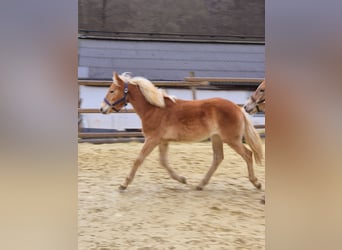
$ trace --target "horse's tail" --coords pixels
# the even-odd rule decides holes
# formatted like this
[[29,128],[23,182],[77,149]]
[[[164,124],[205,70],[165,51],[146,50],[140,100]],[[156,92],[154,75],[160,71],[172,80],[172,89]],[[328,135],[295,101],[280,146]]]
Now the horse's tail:
[[244,116],[245,128],[244,134],[246,142],[250,147],[252,150],[256,163],[261,164],[261,162],[263,158],[263,151],[260,137],[257,131],[256,130],[248,117],[246,112],[242,109],[242,112]]

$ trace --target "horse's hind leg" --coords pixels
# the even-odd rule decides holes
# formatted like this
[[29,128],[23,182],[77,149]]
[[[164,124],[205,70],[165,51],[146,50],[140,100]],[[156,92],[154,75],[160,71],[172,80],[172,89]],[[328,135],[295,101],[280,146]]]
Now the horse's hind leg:
[[165,168],[171,177],[172,178],[180,182],[181,183],[186,184],[186,178],[182,176],[180,176],[171,168],[170,167],[168,163],[167,150],[168,152],[168,144],[167,142],[163,142],[159,144],[160,160],[161,165]]
[[223,150],[223,144],[221,139],[218,135],[214,135],[211,137],[213,152],[213,161],[211,166],[207,173],[200,183],[196,188],[198,190],[202,190],[204,186],[208,183],[211,177],[216,170],[219,165],[222,161],[224,157]]
[[261,183],[259,183],[257,178],[256,178],[254,173],[253,164],[252,151],[251,151],[243,145],[243,143],[239,140],[235,140],[237,141],[228,141],[227,144],[232,148],[240,155],[241,155],[247,164],[248,170],[248,174],[250,182],[258,189],[261,189]]
[[158,140],[150,139],[146,138],[142,149],[139,154],[138,158],[136,159],[132,168],[129,174],[126,178],[124,184],[120,185],[119,189],[121,190],[125,190],[129,184],[133,181],[135,174],[138,168],[143,162],[144,160],[152,151],[159,143],[159,141]]

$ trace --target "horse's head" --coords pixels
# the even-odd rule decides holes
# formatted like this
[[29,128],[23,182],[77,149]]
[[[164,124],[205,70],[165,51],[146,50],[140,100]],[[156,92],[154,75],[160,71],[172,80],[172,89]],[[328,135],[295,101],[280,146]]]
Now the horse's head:
[[265,90],[266,84],[265,79],[258,87],[256,90],[250,97],[247,101],[244,106],[245,111],[250,114],[252,114],[258,112],[265,112]]
[[111,84],[103,101],[100,108],[101,113],[106,114],[110,113],[114,111],[119,112],[123,106],[127,105],[128,85],[128,83],[123,81],[117,74],[115,71],[113,74],[113,83]]

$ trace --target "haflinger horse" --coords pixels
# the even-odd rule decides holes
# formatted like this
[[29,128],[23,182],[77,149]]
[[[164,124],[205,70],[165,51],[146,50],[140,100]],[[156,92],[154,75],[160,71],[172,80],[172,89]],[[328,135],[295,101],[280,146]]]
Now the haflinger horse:
[[266,81],[264,80],[257,88],[249,98],[245,104],[244,107],[245,111],[250,114],[253,114],[257,112],[265,112],[265,95]]
[[[244,107],[245,111],[250,114],[253,114],[257,112],[265,112],[266,108],[265,91],[266,85],[266,81],[264,80],[257,88],[249,98],[245,104]],[[263,196],[261,200],[261,203],[265,204],[265,196]]]
[[[256,188],[260,189],[261,185],[255,175],[253,168],[253,155],[256,162],[261,163],[263,156],[262,144],[259,136],[244,110],[237,105],[225,99],[217,98],[190,101],[177,99],[169,95],[164,91],[155,87],[149,80],[141,77],[132,77],[124,73],[119,76],[114,71],[113,76],[113,82],[110,86],[106,95],[101,105],[100,110],[103,114],[108,114],[114,111],[119,111],[128,103],[130,103],[142,121],[142,129],[144,134],[145,140],[143,147],[135,161],[129,174],[125,179],[124,183],[120,185],[119,190],[125,190],[133,180],[138,168],[155,147],[159,146],[160,162],[172,178],[184,184],[187,184],[186,178],[177,174],[169,165],[167,156],[169,141],[201,141],[210,138],[211,140],[213,152],[213,160],[210,168],[204,177],[196,188],[198,190],[202,190],[218,167],[224,157],[223,150],[223,143],[227,144],[237,152],[244,159],[247,164],[249,180]],[[251,150],[249,150],[242,142],[243,135]]]

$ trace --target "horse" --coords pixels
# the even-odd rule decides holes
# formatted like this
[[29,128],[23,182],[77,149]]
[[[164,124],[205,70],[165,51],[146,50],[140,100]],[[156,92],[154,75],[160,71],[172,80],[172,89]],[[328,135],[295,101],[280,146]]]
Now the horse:
[[249,98],[243,107],[244,107],[245,111],[250,114],[253,114],[257,112],[265,112],[265,95],[266,81],[264,80],[257,88]]
[[[208,183],[210,179],[224,158],[223,149],[223,142],[232,148],[243,158],[247,165],[249,181],[258,189],[261,189],[261,184],[255,176],[253,168],[253,155],[256,162],[260,164],[263,158],[262,144],[259,136],[244,110],[240,107],[232,102],[221,98],[215,98],[191,101],[178,99],[169,95],[164,91],[156,87],[148,79],[141,77],[132,77],[126,74],[118,75],[115,71],[113,74],[113,80],[100,106],[100,112],[104,114],[108,114],[115,111],[118,112],[125,106],[130,103],[141,120],[142,124],[142,129],[145,139],[143,146],[128,175],[119,187],[120,190],[125,190],[133,180],[137,170],[147,156],[158,146],[160,163],[166,170],[172,179],[184,184],[188,184],[186,178],[176,173],[168,164],[168,150],[169,142],[176,141],[182,141],[187,142],[211,139],[213,154],[213,161],[208,171],[204,177],[196,187],[197,190],[202,190]],[[242,142],[243,135],[251,150],[249,150]]]
[[[244,107],[245,111],[250,114],[253,114],[257,112],[265,112],[266,107],[265,100],[265,95],[266,81],[264,80],[257,88],[249,98],[243,107]],[[264,195],[260,201],[263,204],[265,204],[265,197]]]

